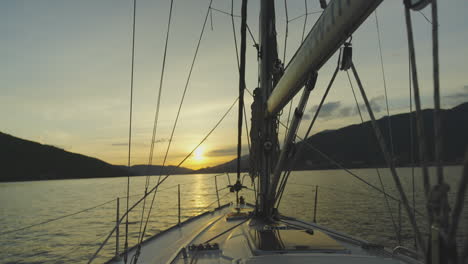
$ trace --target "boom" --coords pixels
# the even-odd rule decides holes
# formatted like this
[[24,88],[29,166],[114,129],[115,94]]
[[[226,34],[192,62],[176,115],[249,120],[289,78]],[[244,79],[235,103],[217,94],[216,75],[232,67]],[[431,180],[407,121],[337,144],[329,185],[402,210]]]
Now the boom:
[[274,115],[280,111],[294,96],[302,87],[311,72],[317,72],[362,23],[378,6],[384,0],[331,0],[321,16],[308,34],[305,40],[295,54],[288,65],[282,77],[277,84],[267,102],[267,111],[269,115]]

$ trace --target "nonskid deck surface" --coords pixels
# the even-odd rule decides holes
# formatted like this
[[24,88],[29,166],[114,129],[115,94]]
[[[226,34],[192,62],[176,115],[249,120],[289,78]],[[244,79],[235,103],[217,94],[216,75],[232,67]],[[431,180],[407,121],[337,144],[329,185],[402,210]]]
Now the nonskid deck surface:
[[[189,221],[145,241],[142,245],[138,263],[278,263],[321,263],[325,264],[342,263],[382,264],[415,263],[420,263],[402,256],[394,256],[388,251],[383,248],[371,244],[319,226],[290,218],[285,219],[271,228],[259,227],[259,223],[252,219],[241,219],[227,220],[227,215],[233,211],[233,207],[226,206],[212,212],[196,217]],[[135,253],[135,248],[129,251],[128,258],[131,259]],[[117,260],[115,259],[109,263],[123,263],[123,259]]]

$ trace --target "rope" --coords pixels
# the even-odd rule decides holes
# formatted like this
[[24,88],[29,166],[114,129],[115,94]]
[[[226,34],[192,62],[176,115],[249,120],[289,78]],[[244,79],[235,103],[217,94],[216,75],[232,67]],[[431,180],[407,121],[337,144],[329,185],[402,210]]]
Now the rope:
[[50,219],[37,223],[33,224],[20,228],[17,229],[0,232],[0,236],[18,232],[24,230],[34,227],[49,223],[66,218],[72,216],[85,212],[101,207],[112,202],[116,201],[116,198],[112,200],[108,201],[89,208],[83,209],[79,211],[65,215],[58,217]]
[[[133,0],[133,17],[132,34],[131,69],[130,93],[129,126],[128,149],[128,160],[127,165],[129,169],[131,165],[131,150],[132,128],[132,123],[133,101],[134,74],[135,37],[136,15],[136,0]],[[128,246],[128,214],[126,218],[125,231],[125,242],[124,246],[126,253]],[[130,174],[127,177],[127,193],[126,208],[128,212],[129,206],[129,198],[128,198],[130,191]],[[124,258],[125,264],[127,261],[127,254],[125,254]]]
[[394,145],[392,131],[391,121],[389,108],[388,97],[386,79],[384,64],[383,60],[382,47],[381,40],[381,36],[378,18],[377,11],[376,9],[374,13],[375,15],[376,27],[377,31],[378,43],[380,58],[381,69],[382,73],[383,83],[384,92],[386,105],[388,126],[389,135],[391,151],[391,156],[393,157],[395,156],[394,151]]

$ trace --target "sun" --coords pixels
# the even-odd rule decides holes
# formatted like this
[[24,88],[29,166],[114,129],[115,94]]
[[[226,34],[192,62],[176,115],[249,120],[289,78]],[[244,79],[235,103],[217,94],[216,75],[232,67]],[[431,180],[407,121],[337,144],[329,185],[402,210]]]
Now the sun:
[[201,161],[204,159],[203,153],[204,155],[204,149],[201,147],[199,147],[194,151],[193,156],[194,160]]

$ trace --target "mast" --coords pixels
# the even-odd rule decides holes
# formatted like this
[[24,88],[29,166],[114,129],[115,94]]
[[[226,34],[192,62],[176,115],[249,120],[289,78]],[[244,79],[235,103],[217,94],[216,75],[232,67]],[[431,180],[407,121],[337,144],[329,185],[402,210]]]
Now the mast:
[[259,36],[259,67],[260,77],[259,75],[260,87],[256,92],[259,93],[257,97],[260,102],[256,102],[259,109],[252,117],[253,122],[259,122],[259,126],[258,131],[260,134],[257,138],[259,150],[255,158],[258,165],[259,184],[258,203],[257,214],[263,217],[267,217],[271,215],[272,210],[272,206],[267,203],[266,197],[270,182],[270,175],[274,167],[274,163],[277,155],[277,145],[278,140],[276,126],[276,116],[270,116],[266,117],[264,114],[266,110],[266,103],[273,89],[273,67],[277,59],[277,46],[276,39],[275,16],[274,1],[268,0],[261,0],[260,7]]

